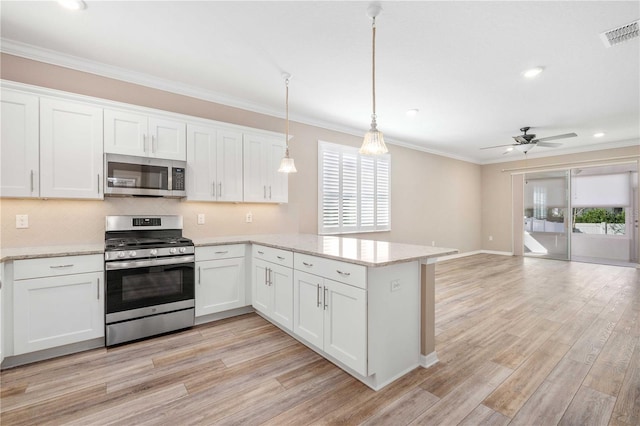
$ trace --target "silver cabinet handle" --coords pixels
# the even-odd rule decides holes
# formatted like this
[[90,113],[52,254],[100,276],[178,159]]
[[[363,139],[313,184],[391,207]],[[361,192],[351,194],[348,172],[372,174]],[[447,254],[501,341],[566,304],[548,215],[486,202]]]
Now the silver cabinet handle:
[[317,284],[317,307],[319,307],[321,306],[320,295],[320,288],[321,288],[320,284]]
[[227,254],[228,252],[228,250],[224,250],[226,251],[216,251],[215,254]]
[[264,279],[265,285],[268,285],[268,277],[267,279],[268,273],[268,268],[265,267],[265,277]]
[[155,135],[152,135],[151,138],[151,152],[154,153],[155,153]]
[[348,272],[339,271],[341,270],[336,270],[337,273],[343,276],[349,276],[352,274]]
[[273,285],[273,281],[272,274],[273,271],[270,267],[269,269],[269,286],[272,286]]
[[304,266],[309,267],[313,267],[313,264],[312,263],[308,263],[303,261],[304,262],[302,262]]
[[201,267],[198,267],[198,284],[201,285]]
[[277,258],[280,260],[285,260],[285,257],[279,256],[278,254]]
[[216,197],[216,187],[215,180],[212,184],[212,191],[213,197]]
[[269,199],[272,199],[272,188],[270,184],[269,189]]
[[97,300],[100,300],[100,280],[98,277],[97,282]]
[[263,186],[263,198],[265,199],[267,198],[266,193],[266,186],[267,185]]
[[30,184],[31,192],[34,192],[34,172],[32,169],[30,172]]
[[219,197],[222,197],[222,183],[221,181],[218,185],[219,187],[219,192],[218,190]]
[[98,174],[97,177],[97,191],[99,195],[100,193],[100,174]]
[[325,285],[323,294],[324,304],[324,310],[327,310],[328,308],[328,297],[327,295],[328,289]]
[[65,264],[63,265],[50,265],[49,267],[52,269],[58,269],[65,268],[69,268],[74,266],[74,264]]
[[262,251],[257,251],[258,254],[262,255],[265,253]]
[[143,152],[147,152],[147,134],[143,134]]

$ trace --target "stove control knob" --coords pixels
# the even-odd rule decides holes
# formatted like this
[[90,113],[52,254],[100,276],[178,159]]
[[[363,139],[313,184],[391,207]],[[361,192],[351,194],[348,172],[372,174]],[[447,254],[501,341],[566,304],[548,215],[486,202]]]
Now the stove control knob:
[[174,254],[178,251],[177,250],[176,248],[170,248],[169,252],[171,253],[169,254]]
[[179,252],[181,253],[185,253],[186,251],[186,247],[181,247],[180,249],[179,247]]
[[129,254],[130,257],[134,257],[136,256],[136,252],[134,251],[130,251]]
[[118,252],[117,255],[118,258],[124,258],[125,256],[125,252]]
[[149,254],[153,256],[157,255],[158,252],[157,249],[151,249],[149,253],[151,253]]

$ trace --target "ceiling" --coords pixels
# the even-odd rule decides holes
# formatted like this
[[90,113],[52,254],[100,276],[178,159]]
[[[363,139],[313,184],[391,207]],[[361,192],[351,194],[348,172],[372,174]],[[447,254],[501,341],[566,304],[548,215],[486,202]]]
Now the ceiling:
[[[501,1],[491,2],[381,1],[383,11],[377,19],[376,78],[378,125],[388,143],[408,146],[481,164],[519,159],[524,157],[518,150],[504,156],[504,148],[479,150],[483,147],[512,143],[520,128],[528,125],[539,138],[573,132],[579,137],[564,140],[561,148],[535,147],[527,156],[541,156],[640,144],[640,37],[606,49],[598,34],[640,18],[640,1]],[[290,119],[359,135],[368,130],[371,113],[371,20],[365,15],[369,2],[319,1],[247,2],[195,1],[87,1],[87,9],[73,13],[52,1],[1,1],[1,51],[277,116],[284,117],[284,71],[293,75],[290,85]],[[535,79],[524,79],[522,71],[541,65],[546,70]],[[414,118],[406,116],[407,109],[420,109]],[[595,132],[606,132],[605,137],[593,138]]]

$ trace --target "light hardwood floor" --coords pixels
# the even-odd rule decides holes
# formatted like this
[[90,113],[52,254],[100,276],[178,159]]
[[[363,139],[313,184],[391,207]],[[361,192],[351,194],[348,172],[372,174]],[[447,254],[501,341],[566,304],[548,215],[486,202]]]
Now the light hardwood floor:
[[305,424],[552,425],[640,425],[640,269],[494,255],[477,255],[436,264],[436,299],[437,352],[441,362],[428,369],[419,368],[376,393],[253,313],[173,334],[109,349],[98,349],[1,372],[1,424],[127,424],[230,424],[301,425]]

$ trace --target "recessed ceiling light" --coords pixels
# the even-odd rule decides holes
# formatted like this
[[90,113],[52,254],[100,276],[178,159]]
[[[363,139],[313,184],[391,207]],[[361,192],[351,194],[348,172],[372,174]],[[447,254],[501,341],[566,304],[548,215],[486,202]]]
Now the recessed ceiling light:
[[86,3],[82,0],[57,0],[60,5],[65,8],[71,10],[81,10],[86,8]]
[[534,78],[540,74],[544,69],[544,67],[540,66],[533,68],[527,70],[522,73],[525,78],[530,78],[528,79]]
[[603,132],[598,132],[594,134],[593,133],[593,137],[598,138],[602,137],[606,134]]
[[414,117],[418,114],[419,110],[420,109],[410,109],[406,111],[406,115],[409,117]]

